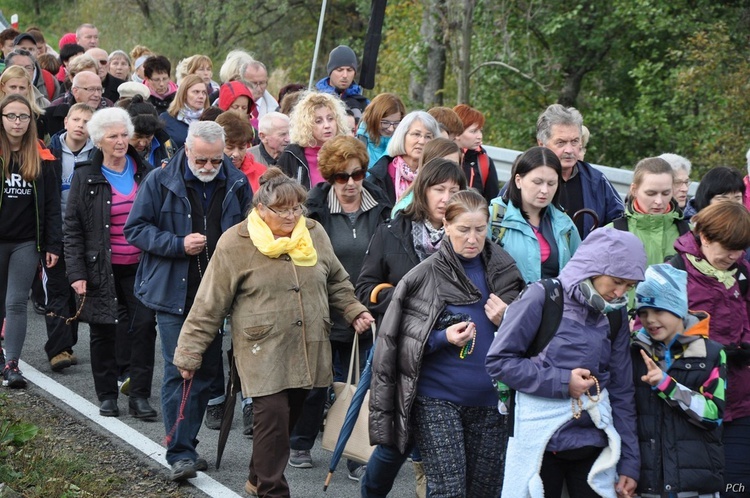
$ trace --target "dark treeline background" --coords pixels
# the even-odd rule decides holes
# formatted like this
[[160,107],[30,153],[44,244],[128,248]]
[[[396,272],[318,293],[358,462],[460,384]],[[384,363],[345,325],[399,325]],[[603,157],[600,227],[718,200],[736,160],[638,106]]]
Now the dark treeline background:
[[[578,107],[592,133],[586,159],[595,163],[631,168],[641,158],[671,151],[688,157],[699,172],[720,164],[745,169],[750,127],[750,2],[737,0],[389,0],[375,89],[366,93],[370,97],[385,90],[401,94],[410,109],[465,102],[483,111],[487,119],[484,142],[488,144],[522,150],[534,144],[535,117],[548,105],[555,102]],[[135,44],[144,44],[174,61],[200,52],[213,58],[215,80],[227,51],[243,47],[269,66],[272,76],[271,92],[287,82],[307,83],[321,4],[315,1],[283,0],[3,0],[3,15],[20,14],[21,28],[33,24],[42,28],[53,47],[60,36],[83,22],[93,22],[100,30],[102,48],[130,50]],[[361,57],[370,10],[368,0],[330,0],[328,5],[316,80],[324,75],[327,53],[338,44],[349,44]]]

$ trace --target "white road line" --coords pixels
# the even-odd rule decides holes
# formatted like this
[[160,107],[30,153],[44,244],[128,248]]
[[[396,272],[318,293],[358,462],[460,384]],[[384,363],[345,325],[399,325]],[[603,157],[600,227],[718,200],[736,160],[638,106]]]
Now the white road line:
[[[19,361],[24,377],[87,418],[121,439],[166,468],[171,468],[165,459],[166,449],[116,418],[99,416],[99,408],[95,405],[66,387],[52,379],[25,362]],[[203,472],[198,472],[198,477],[188,480],[191,484],[213,498],[241,498],[241,496]]]

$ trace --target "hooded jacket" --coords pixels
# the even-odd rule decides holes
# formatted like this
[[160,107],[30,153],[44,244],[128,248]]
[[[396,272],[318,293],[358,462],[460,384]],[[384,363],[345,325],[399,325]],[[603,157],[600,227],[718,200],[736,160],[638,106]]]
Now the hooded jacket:
[[[465,305],[479,302],[482,294],[465,273],[447,237],[438,251],[407,274],[397,286],[381,324],[372,364],[372,380],[370,391],[369,435],[371,444],[383,444],[395,446],[402,454],[406,450],[410,437],[411,410],[417,395],[417,385],[428,339],[437,319],[448,304]],[[483,260],[488,288],[506,303],[512,302],[524,287],[523,280],[511,257],[497,245],[486,242],[480,256]]]
[[[514,258],[527,284],[541,279],[542,275],[541,269],[542,265],[539,242],[530,225],[523,217],[521,211],[511,201],[506,205],[504,200],[499,197],[492,200],[491,205],[497,205],[504,210],[504,215],[500,224],[505,229],[500,244]],[[555,237],[554,243],[557,247],[559,269],[563,269],[577,249],[581,242],[578,232],[573,222],[566,214],[550,204],[545,211],[544,217],[550,221]]]
[[[726,360],[720,344],[707,339],[709,332],[709,316],[700,312],[690,314],[685,320],[687,328],[684,334],[676,336],[669,345],[653,341],[644,328],[635,335],[631,351],[638,417],[638,433],[641,458],[641,472],[637,491],[669,497],[680,492],[714,493],[723,490],[724,455],[720,427],[724,410],[726,381]],[[645,351],[665,373],[663,381],[654,388],[640,379],[648,372],[640,351]]]
[[288,176],[296,180],[307,189],[311,189],[310,168],[305,155],[304,148],[298,144],[293,143],[288,145],[278,158],[277,166]]
[[316,85],[316,89],[321,92],[335,95],[343,101],[349,109],[358,110],[362,113],[370,102],[367,98],[362,95],[363,90],[361,86],[353,82],[347,89],[342,92],[330,84],[330,77],[326,77],[318,81]]
[[[690,309],[705,310],[711,317],[710,338],[725,346],[732,344],[738,345],[744,342],[750,342],[750,295],[742,295],[738,282],[728,289],[716,279],[702,274],[687,260],[686,253],[700,258],[705,259],[695,234],[691,232],[683,235],[673,245],[683,260],[684,268],[688,275],[688,304]],[[730,387],[727,393],[726,408],[724,418],[728,423],[737,418],[750,416],[750,368],[746,367],[742,368],[729,366],[729,381]],[[742,258],[735,263],[746,268],[746,272],[750,272],[750,265]],[[741,277],[739,270],[735,276]]]
[[372,168],[380,158],[386,154],[387,147],[390,141],[391,137],[381,136],[378,144],[376,144],[370,137],[367,131],[366,124],[364,121],[360,121],[357,132],[357,138],[366,145],[369,159],[368,170]]
[[[541,283],[531,284],[523,295],[509,306],[488,354],[486,364],[490,376],[521,392],[541,397],[564,399],[569,398],[569,382],[572,369],[587,368],[597,379],[601,389],[608,389],[614,418],[614,425],[622,440],[622,452],[617,471],[638,481],[640,463],[637,439],[632,366],[629,350],[628,322],[623,315],[622,328],[611,343],[609,319],[589,304],[578,287],[581,282],[591,277],[606,275],[637,281],[643,280],[646,266],[646,258],[642,242],[631,233],[604,228],[592,232],[561,272],[559,278],[564,294],[563,315],[557,332],[545,348],[534,358],[524,358],[539,329],[545,296],[545,291]],[[585,414],[564,424],[552,437],[547,447],[547,451],[564,451],[588,446],[605,447],[608,443],[604,432],[596,428],[588,415]]]
[[677,223],[682,221],[682,214],[674,200],[670,201],[671,210],[663,214],[647,214],[638,212],[634,209],[632,199],[627,205],[624,216],[628,222],[628,231],[636,235],[643,243],[646,250],[649,265],[663,263],[676,253],[674,243],[680,235]]
[[[80,163],[76,166],[71,183],[65,218],[65,260],[69,283],[81,280],[87,280],[86,297],[86,304],[82,309],[81,319],[89,323],[102,324],[115,324],[118,318],[118,308],[117,291],[112,271],[110,233],[110,224],[112,193],[112,188],[102,172],[103,155],[100,149],[95,149],[91,161]],[[127,154],[134,163],[134,180],[139,186],[151,168],[129,144]]]
[[248,116],[249,116],[255,104],[251,93],[245,84],[240,81],[231,81],[224,84],[220,87],[218,107],[223,111],[227,111],[235,100],[242,96],[249,98],[248,107]]

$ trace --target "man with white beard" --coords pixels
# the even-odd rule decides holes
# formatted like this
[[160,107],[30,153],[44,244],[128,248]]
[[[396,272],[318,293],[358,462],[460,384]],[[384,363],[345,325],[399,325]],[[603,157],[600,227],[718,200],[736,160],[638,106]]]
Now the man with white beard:
[[127,242],[143,251],[136,278],[135,295],[147,306],[156,311],[165,365],[161,399],[167,439],[167,460],[171,467],[171,480],[182,481],[196,476],[196,472],[206,470],[207,462],[197,454],[195,443],[209,398],[209,386],[222,367],[221,350],[221,334],[217,336],[204,355],[202,367],[195,373],[184,410],[184,419],[176,424],[181,409],[183,379],[172,361],[182,325],[192,305],[199,285],[218,241],[223,232],[245,219],[252,200],[252,194],[246,178],[223,153],[225,144],[223,127],[214,122],[201,120],[190,125],[184,149],[179,150],[164,168],[153,170],[142,182],[124,229]]

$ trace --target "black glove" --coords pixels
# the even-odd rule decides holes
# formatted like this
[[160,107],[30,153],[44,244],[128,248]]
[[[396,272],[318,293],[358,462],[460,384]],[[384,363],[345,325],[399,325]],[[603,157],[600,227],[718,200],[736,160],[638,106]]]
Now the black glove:
[[732,343],[726,346],[725,347],[725,351],[728,365],[737,368],[741,368],[750,365],[750,343],[744,342],[739,345]]
[[467,314],[463,313],[457,313],[455,314],[445,309],[436,322],[434,329],[437,330],[445,330],[450,326],[459,323],[464,322],[468,322],[472,321],[471,317]]

